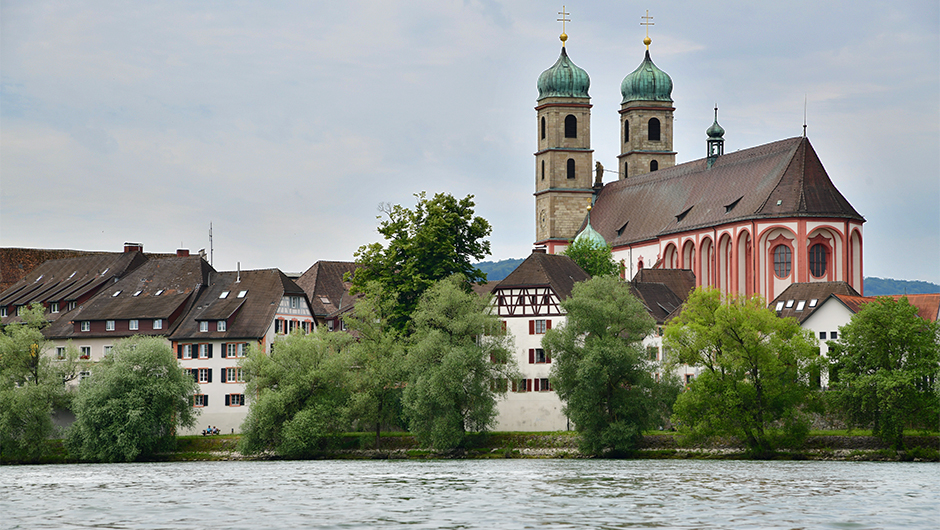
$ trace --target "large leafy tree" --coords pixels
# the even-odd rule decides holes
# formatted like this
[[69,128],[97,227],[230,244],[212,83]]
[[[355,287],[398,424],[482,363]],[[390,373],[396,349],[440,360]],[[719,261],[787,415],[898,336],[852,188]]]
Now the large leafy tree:
[[697,289],[691,294],[679,316],[665,328],[665,342],[677,362],[701,367],[705,369],[678,399],[675,405],[675,416],[681,426],[680,431],[693,437],[732,436],[742,440],[755,456],[770,455],[777,446],[800,443],[808,432],[809,423],[804,413],[813,389],[809,381],[818,359],[818,349],[809,331],[803,330],[795,320],[778,318],[759,296],[748,298],[723,298],[719,291],[712,289]]
[[830,342],[831,374],[837,376],[830,379],[836,402],[851,424],[872,428],[874,434],[897,448],[903,448],[903,431],[906,426],[936,428],[940,410],[940,386],[938,382],[940,362],[940,329],[936,322],[925,321],[918,316],[918,311],[904,296],[899,300],[885,297],[864,305],[846,326],[841,327],[839,342]]
[[83,460],[114,462],[135,460],[174,448],[177,428],[195,426],[196,416],[191,400],[198,387],[189,371],[179,367],[175,354],[163,338],[138,336],[118,341],[111,352],[92,368],[90,376],[81,382],[74,407],[77,419],[69,431],[67,444],[70,454]]
[[398,205],[382,207],[385,217],[381,219],[378,230],[385,240],[385,244],[376,242],[359,248],[355,254],[356,262],[362,265],[353,275],[352,292],[363,291],[369,282],[377,282],[388,297],[396,302],[389,317],[390,324],[397,329],[408,332],[408,323],[421,295],[436,281],[458,273],[468,282],[486,281],[485,275],[472,265],[471,260],[479,261],[490,253],[490,242],[484,239],[491,233],[490,224],[484,219],[474,215],[473,195],[458,200],[449,194],[440,193],[429,199],[423,191],[415,196],[419,200],[413,210]]
[[654,329],[655,324],[642,304],[630,292],[628,284],[613,276],[599,276],[575,285],[571,296],[561,303],[567,315],[566,323],[547,332],[541,344],[552,353],[552,382],[554,389],[565,404],[565,412],[580,432],[580,451],[590,454],[622,454],[635,449],[644,431],[659,424],[678,390],[678,385],[667,382],[657,383],[651,376],[652,370],[641,341]]
[[287,457],[309,457],[324,449],[335,434],[346,429],[348,422],[349,381],[351,366],[348,348],[354,339],[348,333],[330,333],[319,327],[315,333],[304,335],[298,331],[275,343],[270,355],[254,348],[243,362],[248,382],[246,392],[251,400],[248,416],[243,424],[239,450],[247,455],[270,450]]
[[612,248],[609,244],[601,245],[587,238],[576,239],[565,249],[564,254],[570,257],[586,272],[593,277],[605,275],[617,275],[619,267],[612,257]]
[[508,383],[517,377],[517,370],[511,354],[511,339],[502,328],[501,322],[490,310],[489,300],[463,290],[466,279],[458,274],[436,283],[424,293],[413,316],[415,328],[408,354],[409,377],[403,395],[403,405],[410,429],[422,443],[441,451],[453,450],[460,445],[468,431],[482,432],[491,428],[496,418],[496,404],[498,397],[508,391]]
[[0,457],[5,461],[37,461],[47,454],[49,449],[47,440],[57,433],[51,416],[55,408],[65,409],[70,406],[71,395],[66,384],[77,377],[80,369],[77,350],[70,346],[65,349],[65,356],[53,358],[49,355],[50,343],[44,337],[41,330],[47,325],[42,304],[34,304],[27,309],[21,310],[21,322],[7,325],[0,336]]

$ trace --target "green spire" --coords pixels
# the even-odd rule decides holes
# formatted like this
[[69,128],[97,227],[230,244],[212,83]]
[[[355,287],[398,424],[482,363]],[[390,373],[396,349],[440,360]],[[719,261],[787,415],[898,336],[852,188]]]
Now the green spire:
[[632,72],[623,79],[621,86],[622,104],[634,101],[657,101],[672,102],[671,94],[673,86],[670,76],[656,66],[651,60],[649,51],[647,48],[644,61]]
[[563,46],[559,57],[555,64],[540,75],[538,81],[539,101],[546,98],[555,97],[589,98],[588,90],[590,86],[590,79],[586,71],[574,64],[567,55],[565,47]]

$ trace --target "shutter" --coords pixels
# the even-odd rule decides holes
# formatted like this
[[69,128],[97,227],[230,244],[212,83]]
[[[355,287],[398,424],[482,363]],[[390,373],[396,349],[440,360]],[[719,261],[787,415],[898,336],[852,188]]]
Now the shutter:
[[549,318],[547,321],[546,319],[546,330],[548,330],[552,329],[552,322]]
[[551,382],[549,378],[548,383],[548,389],[549,391],[553,391],[552,383]]
[[529,320],[529,333],[530,335],[534,335],[535,333],[535,324],[534,320]]
[[227,369],[223,367],[222,369],[221,367],[221,376],[220,380],[222,384],[227,382]]
[[221,356],[223,359],[227,358],[227,344],[223,343],[222,345]]
[[517,392],[517,381],[513,380],[512,383],[511,388],[512,392]]
[[536,391],[536,392],[540,391],[540,379],[535,379],[534,382],[534,391]]
[[535,349],[529,349],[529,364],[534,364],[535,362]]
[[225,395],[225,406],[230,406],[230,395]]
[[551,363],[551,360],[550,351],[546,349],[545,352],[545,362],[547,363]]
[[177,346],[177,357],[178,359],[182,359],[182,346],[183,345],[179,344]]
[[203,406],[208,406],[208,395],[203,395]]
[[526,384],[526,391],[532,391],[532,381],[531,379],[527,379],[525,380]]
[[191,369],[191,372],[193,377],[196,382],[198,382],[198,369]]
[[211,369],[207,369],[207,375],[208,377],[207,382],[210,383],[212,382],[212,371]]
[[207,348],[208,358],[210,358],[210,360],[213,356],[213,345],[210,343]]

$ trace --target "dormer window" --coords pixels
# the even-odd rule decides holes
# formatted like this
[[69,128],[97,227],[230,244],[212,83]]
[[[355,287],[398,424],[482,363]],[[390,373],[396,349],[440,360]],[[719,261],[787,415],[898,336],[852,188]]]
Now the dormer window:
[[135,331],[139,329],[139,321],[136,319],[132,319],[130,320],[129,321],[129,330]]
[[57,302],[51,302],[50,305],[50,312],[53,313],[59,313],[59,303]]
[[200,321],[199,324],[199,328],[200,332],[208,332],[208,321]]
[[224,291],[219,295],[219,299],[225,299],[229,295],[229,291]]
[[4,305],[4,307],[0,307],[0,317],[7,317],[7,309]]
[[221,320],[217,321],[217,331],[221,332],[225,332],[227,327],[227,322],[224,320]]

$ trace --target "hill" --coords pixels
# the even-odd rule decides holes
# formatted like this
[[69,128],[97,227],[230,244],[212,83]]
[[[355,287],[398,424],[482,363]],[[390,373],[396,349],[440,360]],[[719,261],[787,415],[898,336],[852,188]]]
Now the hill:
[[518,259],[509,259],[497,261],[486,261],[475,264],[477,268],[486,274],[488,281],[498,281],[506,278],[524,259],[520,258]]
[[916,280],[907,280],[885,279],[874,277],[866,277],[864,280],[864,294],[867,296],[878,296],[912,294],[921,294],[940,293],[940,285],[934,284],[929,282]]

